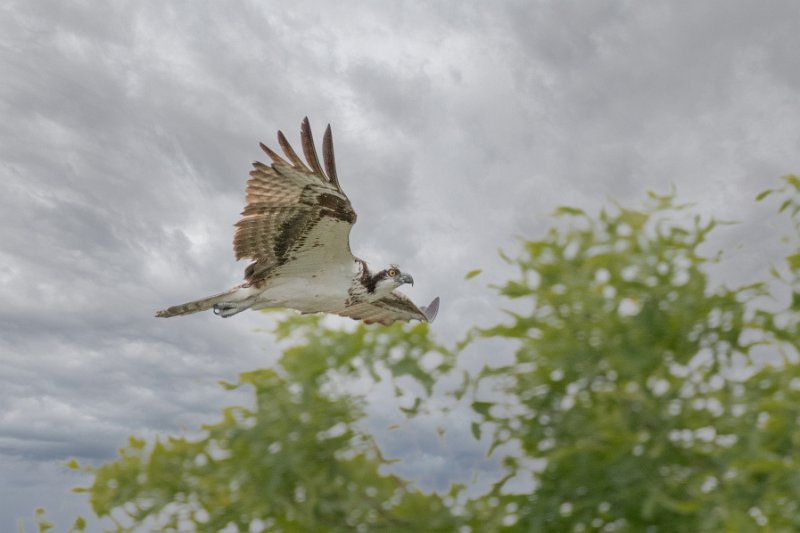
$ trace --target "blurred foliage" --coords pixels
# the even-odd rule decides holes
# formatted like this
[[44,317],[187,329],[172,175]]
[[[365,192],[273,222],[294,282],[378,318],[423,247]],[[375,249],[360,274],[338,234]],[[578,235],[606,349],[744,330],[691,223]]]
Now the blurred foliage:
[[[322,317],[293,317],[282,321],[275,332],[278,339],[290,343],[276,367],[242,374],[238,383],[222,383],[228,389],[250,387],[255,395],[253,407],[234,406],[224,410],[221,422],[205,426],[202,438],[171,437],[151,445],[133,437],[118,459],[93,470],[94,482],[86,491],[96,515],[112,519],[117,531],[153,530],[158,531],[217,531],[227,528],[234,531],[358,531],[365,530],[452,531],[452,517],[439,496],[424,495],[396,476],[381,475],[380,468],[386,461],[371,438],[356,426],[363,415],[361,400],[347,392],[348,384],[366,376],[379,381],[384,374],[409,377],[417,384],[413,388],[426,396],[438,377],[448,369],[452,356],[428,338],[428,325],[357,328],[354,332],[334,331],[322,327]],[[424,368],[420,365],[426,354],[437,354],[437,363]],[[397,387],[398,395],[415,394]],[[411,404],[417,407],[421,402],[418,396]]]
[[[700,249],[716,222],[687,214],[686,207],[675,207],[673,196],[651,196],[649,208],[640,211],[619,207],[594,219],[574,208],[560,208],[555,215],[570,220],[540,240],[525,242],[522,256],[514,261],[521,274],[500,288],[501,294],[530,301],[530,311],[512,314],[512,322],[482,331],[483,336],[515,339],[518,347],[512,364],[482,371],[479,381],[503,400],[478,402],[478,423],[491,428],[493,447],[515,445],[522,451],[506,456],[507,477],[486,497],[473,502],[474,524],[493,523],[492,531],[513,523],[513,530],[544,531],[702,531],[800,531],[800,375],[796,296],[787,308],[770,311],[759,306],[770,295],[768,282],[733,289],[711,287],[703,266],[721,257],[704,257]],[[798,205],[798,180],[790,176],[781,192],[788,196],[781,206]],[[536,489],[522,495],[506,490],[507,480],[529,478]],[[796,248],[788,260],[793,278],[797,282]],[[797,221],[798,208],[790,211]]]
[[[616,205],[593,216],[573,207],[558,208],[556,225],[540,240],[523,241],[520,257],[506,258],[520,273],[497,289],[518,304],[505,322],[473,333],[451,350],[435,343],[427,325],[359,326],[350,331],[325,328],[321,317],[293,316],[282,321],[274,332],[286,350],[274,368],[252,371],[225,388],[253,390],[253,405],[225,408],[221,421],[204,427],[199,436],[170,437],[151,443],[133,437],[116,460],[95,468],[68,464],[92,472],[93,484],[85,489],[95,513],[119,531],[631,531],[800,531],[800,363],[798,356],[800,293],[800,180],[790,175],[782,187],[762,193],[758,199],[779,198],[779,211],[793,219],[795,232],[785,264],[773,266],[773,278],[734,288],[712,286],[705,267],[726,258],[703,253],[704,241],[719,223],[691,214],[691,207],[676,205],[674,195],[651,195],[646,207],[636,210]],[[489,492],[475,496],[459,485],[442,495],[421,492],[412,482],[381,472],[388,461],[363,427],[364,397],[352,391],[355,383],[391,380],[407,416],[433,408],[435,395],[471,405],[473,437],[490,442],[490,452],[502,459],[503,471]],[[480,349],[483,339],[501,340],[515,352],[507,365],[494,361],[450,391],[434,390],[436,383],[462,375],[457,361],[462,348]],[[81,532],[87,524],[79,518],[72,530]],[[51,525],[39,514],[40,532]]]

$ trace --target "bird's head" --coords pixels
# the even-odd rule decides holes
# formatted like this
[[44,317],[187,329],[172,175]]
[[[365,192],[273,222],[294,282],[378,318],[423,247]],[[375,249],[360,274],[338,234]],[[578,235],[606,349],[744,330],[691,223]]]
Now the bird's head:
[[374,288],[372,292],[383,294],[388,294],[393,290],[404,284],[409,283],[413,286],[414,280],[410,274],[402,272],[397,265],[392,264],[372,276],[371,283]]

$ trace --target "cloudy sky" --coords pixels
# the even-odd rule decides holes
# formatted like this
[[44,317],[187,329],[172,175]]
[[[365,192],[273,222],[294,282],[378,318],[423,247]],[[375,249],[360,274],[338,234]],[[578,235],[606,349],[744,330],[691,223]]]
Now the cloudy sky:
[[[780,257],[771,207],[753,203],[753,197],[783,174],[800,171],[800,3],[790,0],[769,3],[725,0],[699,2],[571,1],[443,2],[217,2],[2,0],[0,4],[0,471],[0,530],[7,531],[42,504],[62,523],[87,509],[83,498],[66,490],[87,480],[61,468],[70,456],[95,464],[113,456],[129,434],[154,435],[207,422],[230,398],[215,382],[274,361],[265,315],[249,312],[224,321],[207,313],[162,321],[152,317],[154,310],[239,284],[244,265],[234,261],[230,243],[251,161],[264,158],[256,143],[272,144],[279,128],[296,143],[300,120],[307,114],[320,139],[325,123],[333,126],[340,178],[360,217],[351,237],[355,253],[375,264],[398,263],[418,281],[408,293],[423,304],[439,294],[443,303],[435,327],[439,340],[452,343],[469,326],[498,319],[497,300],[486,285],[510,274],[496,255],[498,247],[514,253],[515,235],[538,236],[547,228],[549,212],[562,203],[595,209],[609,197],[635,204],[650,190],[667,193],[672,185],[702,213],[743,223],[722,229],[716,240],[735,258],[718,279],[748,280],[764,271],[767,259]],[[418,442],[405,467],[437,473],[470,470],[463,458],[480,452],[444,447],[420,427],[408,427],[410,441]],[[462,275],[483,267],[483,276],[465,283]]]

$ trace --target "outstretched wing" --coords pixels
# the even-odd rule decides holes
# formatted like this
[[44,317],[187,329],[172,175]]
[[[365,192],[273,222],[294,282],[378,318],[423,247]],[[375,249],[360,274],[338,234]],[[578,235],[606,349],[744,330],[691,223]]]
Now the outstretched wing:
[[354,258],[350,250],[349,235],[357,216],[349,200],[340,187],[336,171],[331,130],[328,125],[323,138],[323,167],[318,159],[307,116],[301,123],[301,139],[305,162],[295,152],[281,131],[278,132],[278,141],[288,161],[263,144],[259,144],[272,161],[270,166],[255,161],[246,190],[246,206],[237,224],[233,243],[236,259],[249,258],[254,260],[245,270],[245,279],[251,283],[267,278],[277,268],[302,274],[317,271],[323,265],[352,264]]
[[393,291],[390,295],[374,302],[362,302],[335,312],[336,314],[363,321],[368,324],[372,323],[391,324],[396,321],[418,320],[422,321],[433,322],[438,312],[439,304],[439,297],[435,298],[428,306],[417,307],[409,298],[401,293]]

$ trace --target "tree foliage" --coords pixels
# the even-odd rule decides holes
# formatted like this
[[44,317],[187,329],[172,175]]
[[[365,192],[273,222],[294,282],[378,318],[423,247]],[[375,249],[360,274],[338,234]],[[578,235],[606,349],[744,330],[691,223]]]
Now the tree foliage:
[[[789,175],[781,188],[764,192],[758,199],[779,198],[779,210],[794,221],[793,247],[784,264],[773,267],[773,278],[734,288],[712,285],[706,267],[711,261],[730,261],[723,255],[703,254],[704,242],[718,224],[675,204],[674,196],[651,195],[645,209],[612,206],[593,216],[573,207],[558,208],[556,225],[541,239],[523,241],[519,257],[509,258],[519,273],[496,290],[520,304],[504,323],[475,332],[452,349],[434,342],[427,325],[359,326],[352,331],[325,329],[319,317],[289,317],[274,332],[287,347],[276,366],[243,374],[237,382],[224,387],[252,389],[252,405],[226,408],[220,421],[204,427],[199,436],[165,437],[152,444],[132,437],[118,459],[92,469],[93,483],[85,489],[95,513],[117,530],[290,531],[800,531],[800,361],[797,353],[800,336],[800,180]],[[363,427],[364,399],[350,390],[355,381],[392,379],[409,417],[428,404],[437,381],[460,374],[459,355],[466,346],[481,347],[484,339],[502,339],[515,350],[511,362],[465,377],[460,387],[435,393],[467,401],[473,436],[490,440],[490,452],[502,458],[503,469],[489,493],[474,495],[455,485],[448,494],[423,493],[411,481],[384,473],[381,449]],[[79,518],[73,530],[83,530],[85,522]]]
[[[382,370],[415,380],[418,390],[429,391],[452,357],[428,338],[427,325],[383,328],[360,328],[353,332],[325,330],[319,317],[293,317],[281,322],[275,333],[279,339],[296,343],[287,349],[275,368],[243,373],[237,383],[222,383],[227,389],[252,388],[255,398],[252,407],[235,406],[224,409],[221,421],[204,427],[202,438],[170,437],[151,446],[133,437],[118,459],[94,470],[94,484],[85,489],[96,515],[113,519],[116,531],[135,531],[142,527],[157,531],[194,530],[350,531],[365,530],[452,531],[452,517],[438,495],[424,495],[397,477],[379,473],[385,461],[370,436],[358,429],[357,423],[363,416],[361,399],[347,393],[347,382],[365,375],[377,379]],[[438,363],[423,369],[420,364],[426,354],[438,354]]]
[[800,369],[797,358],[797,307],[772,312],[759,308],[759,301],[769,295],[766,282],[738,288],[711,288],[703,266],[711,260],[699,250],[716,223],[694,215],[688,225],[675,223],[686,210],[673,207],[673,197],[652,196],[650,208],[640,211],[621,208],[593,219],[574,209],[560,209],[557,214],[572,220],[565,229],[554,229],[542,240],[525,242],[523,255],[515,260],[521,275],[499,289],[505,296],[530,300],[531,312],[514,315],[512,322],[483,331],[484,336],[516,339],[518,347],[512,364],[482,372],[481,379],[494,381],[504,397],[478,417],[493,427],[494,446],[515,442],[523,453],[506,461],[510,477],[529,473],[537,488],[528,494],[506,494],[503,482],[494,489],[497,504],[488,509],[483,500],[475,501],[476,509],[491,518],[500,509],[515,509],[506,519],[521,530],[548,531],[630,530],[635,531],[742,531],[768,525],[774,531],[800,530],[800,434],[795,429],[800,419]]

